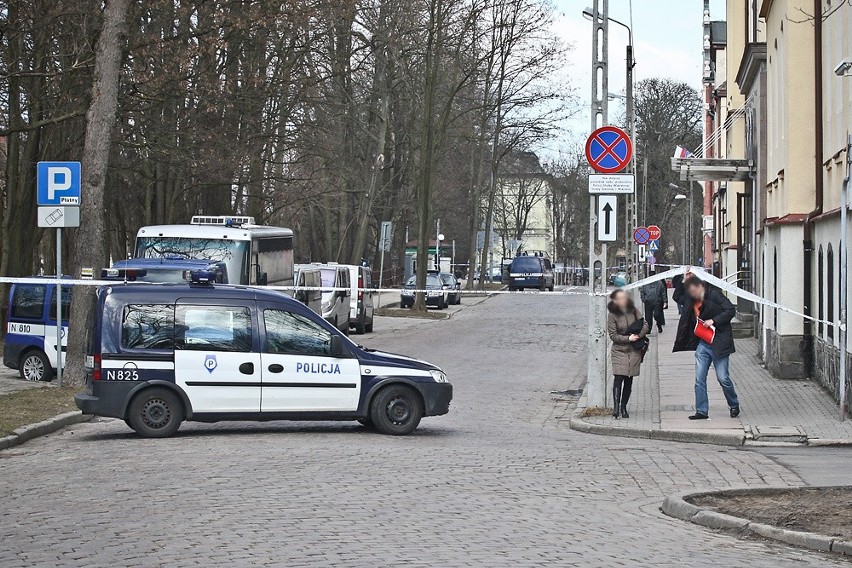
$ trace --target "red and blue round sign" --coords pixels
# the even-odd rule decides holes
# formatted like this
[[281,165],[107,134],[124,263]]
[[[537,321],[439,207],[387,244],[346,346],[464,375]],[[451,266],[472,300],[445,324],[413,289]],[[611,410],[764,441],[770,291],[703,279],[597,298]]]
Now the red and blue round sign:
[[626,132],[619,128],[612,126],[604,126],[594,131],[589,137],[586,144],[586,157],[591,167],[599,173],[610,174],[619,172],[629,165],[633,150],[631,141]]

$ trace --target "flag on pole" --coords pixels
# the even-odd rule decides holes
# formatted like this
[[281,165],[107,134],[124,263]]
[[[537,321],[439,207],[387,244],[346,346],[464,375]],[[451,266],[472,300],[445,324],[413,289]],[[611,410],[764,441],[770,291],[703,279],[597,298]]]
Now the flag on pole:
[[674,157],[677,158],[688,158],[692,156],[692,152],[689,151],[685,148],[679,145],[675,148]]

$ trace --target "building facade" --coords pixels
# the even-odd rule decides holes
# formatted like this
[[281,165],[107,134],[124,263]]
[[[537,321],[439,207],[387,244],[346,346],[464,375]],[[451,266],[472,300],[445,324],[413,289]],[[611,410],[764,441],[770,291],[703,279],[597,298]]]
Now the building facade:
[[841,188],[847,173],[847,138],[852,129],[852,77],[834,70],[840,62],[852,58],[852,4],[836,0],[727,0],[724,47],[711,36],[719,34],[705,3],[705,72],[707,124],[704,155],[690,166],[673,159],[673,166],[707,184],[712,200],[713,272],[791,310],[818,318],[822,323],[812,322],[792,313],[740,301],[737,306],[741,319],[753,319],[765,366],[778,378],[814,378],[838,397],[840,327],[826,323],[840,321],[840,295],[850,291],[840,289]]

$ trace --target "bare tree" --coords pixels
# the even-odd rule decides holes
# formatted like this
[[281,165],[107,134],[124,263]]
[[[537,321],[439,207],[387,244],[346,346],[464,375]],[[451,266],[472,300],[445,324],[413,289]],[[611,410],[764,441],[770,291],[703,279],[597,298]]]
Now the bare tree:
[[[92,267],[98,274],[105,260],[104,241],[104,190],[113,130],[115,125],[118,100],[118,87],[127,17],[130,0],[110,0],[105,4],[102,28],[95,51],[95,67],[91,102],[86,117],[86,131],[82,167],[81,224],[77,234],[74,267]],[[69,328],[82,331],[70,334],[68,339],[67,374],[63,379],[64,384],[81,387],[85,382],[83,370],[83,357],[86,348],[87,326],[91,310],[90,299],[93,293],[91,289],[79,288],[72,298]]]

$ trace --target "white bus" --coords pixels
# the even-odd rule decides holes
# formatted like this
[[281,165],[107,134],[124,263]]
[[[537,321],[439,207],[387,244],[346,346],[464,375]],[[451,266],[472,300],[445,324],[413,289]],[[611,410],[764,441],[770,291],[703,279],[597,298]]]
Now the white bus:
[[165,258],[178,259],[205,259],[224,263],[227,270],[227,284],[292,286],[294,282],[293,230],[287,228],[255,225],[253,217],[241,216],[193,216],[189,224],[145,226],[138,230],[133,257],[139,259]]

